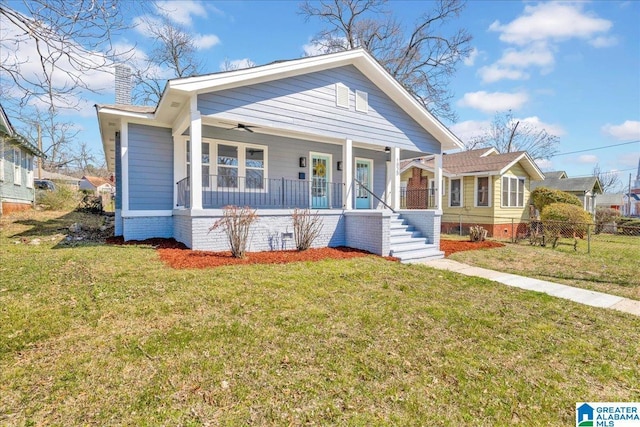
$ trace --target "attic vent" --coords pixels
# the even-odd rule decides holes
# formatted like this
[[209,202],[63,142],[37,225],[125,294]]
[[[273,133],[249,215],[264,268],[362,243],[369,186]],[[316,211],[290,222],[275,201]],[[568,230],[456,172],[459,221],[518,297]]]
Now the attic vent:
[[182,104],[179,102],[175,102],[175,101],[170,104],[170,107],[175,108],[179,107]]
[[368,93],[362,91],[356,90],[356,111],[367,113],[368,111]]
[[336,106],[344,108],[349,108],[349,88],[341,83],[336,83]]

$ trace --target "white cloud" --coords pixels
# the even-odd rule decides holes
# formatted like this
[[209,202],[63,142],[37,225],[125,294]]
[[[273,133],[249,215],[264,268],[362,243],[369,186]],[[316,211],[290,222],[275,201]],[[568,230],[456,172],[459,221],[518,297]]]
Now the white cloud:
[[479,53],[478,49],[474,47],[467,58],[464,58],[463,62],[465,66],[473,66],[475,63],[476,58],[477,58]]
[[502,42],[518,46],[518,49],[509,48],[504,51],[502,57],[493,64],[478,71],[484,83],[490,83],[505,79],[516,80],[523,80],[529,78],[529,69],[536,66],[543,75],[551,72],[555,63],[554,53],[558,48],[559,42],[571,39],[583,39],[595,47],[608,47],[617,43],[616,37],[608,34],[613,22],[598,17],[591,13],[583,10],[584,3],[575,3],[547,2],[534,5],[526,5],[522,14],[512,21],[506,24],[495,21],[490,25],[489,30],[500,33],[499,37]]
[[606,124],[602,127],[602,131],[606,134],[611,136],[619,140],[633,140],[640,139],[640,121],[636,121],[626,120],[625,122],[619,125]]
[[531,116],[533,117],[529,117],[521,119],[516,119],[522,122],[530,124],[537,129],[543,129],[549,134],[557,136],[563,136],[566,132],[562,127],[558,125],[550,124],[543,122],[536,116]]
[[528,100],[528,95],[523,92],[512,93],[498,92],[491,92],[480,91],[476,92],[470,92],[465,94],[462,99],[458,101],[458,105],[476,109],[486,113],[492,113],[510,110],[516,110],[522,107]]
[[600,48],[613,46],[617,44],[618,40],[615,36],[599,36],[589,41],[589,42],[593,47]]
[[590,155],[586,154],[588,155],[581,155],[577,158],[577,162],[579,163],[586,164],[597,163],[599,158],[595,155]]
[[193,36],[192,40],[197,50],[204,50],[220,44],[220,40],[219,37],[213,34],[207,34],[203,35],[197,34]]
[[193,16],[197,16],[203,18],[207,18],[207,12],[204,6],[200,2],[189,0],[168,0],[164,1],[159,1],[155,4],[158,12],[175,23],[191,27],[193,24]]
[[484,131],[490,127],[490,120],[481,121],[469,120],[461,122],[455,124],[450,127],[451,131],[460,139],[465,142],[469,141],[475,137],[479,136],[484,133]]
[[229,71],[242,69],[254,67],[255,63],[248,58],[241,59],[231,60],[226,60],[223,62],[221,62],[219,66],[221,71]]
[[509,43],[524,45],[534,41],[553,40],[559,41],[574,38],[590,39],[606,32],[612,27],[612,22],[605,19],[599,18],[588,12],[583,12],[583,3],[565,3],[550,2],[534,5],[527,5],[524,10],[524,14],[507,24],[502,25],[499,21],[495,21],[489,28],[490,31],[500,32],[500,40]]
[[546,159],[536,159],[535,162],[540,169],[544,172],[545,171],[551,171],[555,170],[555,165],[554,167],[553,161]]
[[325,48],[322,44],[310,42],[311,43],[304,44],[302,48],[303,48],[304,54],[306,56],[316,56],[325,53]]
[[504,79],[515,80],[525,80],[529,78],[529,74],[521,70],[506,67],[508,68],[503,67],[496,63],[489,66],[482,67],[477,71],[484,83],[491,83],[499,81]]

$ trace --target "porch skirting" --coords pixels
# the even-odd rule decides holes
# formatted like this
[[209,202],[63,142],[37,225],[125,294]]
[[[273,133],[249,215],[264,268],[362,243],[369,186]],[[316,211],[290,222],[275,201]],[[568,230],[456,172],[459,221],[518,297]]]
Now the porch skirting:
[[[215,222],[222,217],[223,211],[213,209],[200,211],[178,210],[174,211],[174,238],[194,250],[213,251],[224,251],[229,250],[229,244],[225,233],[221,230],[209,231]],[[252,252],[295,249],[295,241],[293,235],[293,223],[292,216],[293,210],[257,210],[258,220],[252,224],[249,234],[248,250]],[[314,242],[312,247],[333,247],[345,245],[345,223],[343,210],[317,210],[318,214],[322,219],[322,229],[320,234]]]

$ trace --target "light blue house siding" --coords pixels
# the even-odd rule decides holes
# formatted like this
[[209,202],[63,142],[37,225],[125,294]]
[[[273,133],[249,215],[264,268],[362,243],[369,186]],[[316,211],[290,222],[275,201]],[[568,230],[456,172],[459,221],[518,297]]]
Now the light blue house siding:
[[[228,120],[232,123],[246,122],[276,127],[287,130],[312,133],[341,140],[348,138],[357,141],[377,143],[383,146],[394,144],[405,150],[427,153],[440,153],[440,144],[382,91],[352,65],[258,84],[198,95],[198,108],[203,115],[211,115]],[[349,108],[343,108],[336,105],[336,83],[340,83],[349,88]],[[368,112],[355,111],[356,90],[368,93]]]
[[173,206],[173,141],[170,129],[136,124],[129,124],[128,132],[129,172],[128,182],[129,186],[129,210],[171,210]]
[[[33,154],[18,145],[4,143],[0,145],[0,160],[3,164],[0,171],[2,174],[0,177],[0,199],[6,203],[20,203],[29,204],[33,202],[35,193],[33,186],[33,178],[32,174],[33,168]],[[15,158],[16,148],[19,152],[19,159]],[[19,178],[16,180],[17,174],[19,174]]]

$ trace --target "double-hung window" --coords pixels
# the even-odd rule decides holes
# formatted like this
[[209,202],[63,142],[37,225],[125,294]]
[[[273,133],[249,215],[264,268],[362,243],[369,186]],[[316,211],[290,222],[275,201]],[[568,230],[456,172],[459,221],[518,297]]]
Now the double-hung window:
[[524,178],[505,176],[502,179],[502,207],[524,207],[524,194],[525,180]]
[[458,178],[459,179],[450,179],[449,198],[449,203],[450,207],[462,207],[462,179]]
[[489,181],[489,177],[476,177],[476,206],[481,207],[486,207],[490,206],[490,196]]
[[13,157],[14,179],[14,184],[17,185],[21,185],[22,183],[21,163],[22,163],[21,151],[19,149],[15,148],[13,150]]
[[[207,141],[202,143],[202,174],[203,188],[217,188],[265,191],[265,183],[267,176],[267,147],[263,146],[225,141]],[[189,173],[191,156],[190,152],[189,141],[187,141],[186,151],[187,157],[187,176]]]

